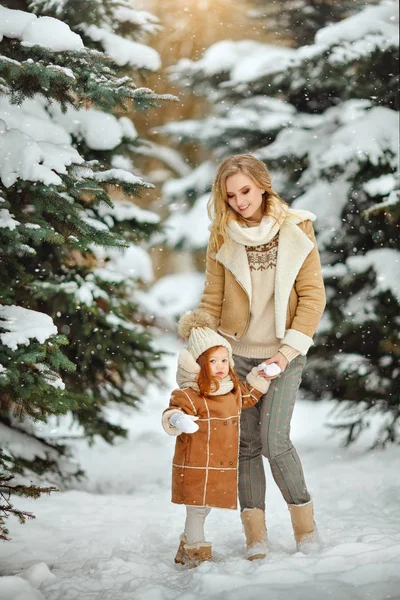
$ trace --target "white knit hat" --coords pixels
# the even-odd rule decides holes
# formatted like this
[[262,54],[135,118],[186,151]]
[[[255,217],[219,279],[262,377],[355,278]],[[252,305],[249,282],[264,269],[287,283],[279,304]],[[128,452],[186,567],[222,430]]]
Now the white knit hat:
[[205,311],[201,309],[184,314],[181,318],[178,325],[178,332],[183,338],[187,339],[188,349],[195,360],[204,352],[210,348],[218,346],[224,346],[228,351],[229,359],[231,367],[234,367],[231,344],[209,326],[213,324],[213,318]]

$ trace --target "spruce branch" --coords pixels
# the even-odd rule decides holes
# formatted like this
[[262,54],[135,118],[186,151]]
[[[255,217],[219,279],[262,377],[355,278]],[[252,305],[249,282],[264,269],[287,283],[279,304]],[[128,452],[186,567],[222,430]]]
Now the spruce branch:
[[21,485],[10,485],[12,478],[0,474],[0,539],[6,541],[10,541],[9,532],[5,525],[5,519],[12,515],[16,517],[20,524],[24,524],[27,520],[31,520],[36,518],[32,512],[18,509],[14,507],[10,500],[12,495],[15,495],[35,499],[39,498],[43,494],[49,494],[59,490],[53,486],[44,487],[32,485],[28,487]]

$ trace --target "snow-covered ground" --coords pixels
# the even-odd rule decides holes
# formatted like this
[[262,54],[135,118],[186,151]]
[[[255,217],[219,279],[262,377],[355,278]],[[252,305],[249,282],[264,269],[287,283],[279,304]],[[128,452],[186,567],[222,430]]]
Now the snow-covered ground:
[[287,509],[268,471],[268,501],[267,518],[271,550],[266,560],[251,562],[244,559],[244,540],[238,511],[213,509],[206,523],[207,537],[213,544],[215,561],[190,570],[175,566],[173,560],[184,521],[184,507],[170,504],[170,474],[174,440],[162,431],[159,415],[168,402],[168,391],[173,388],[177,342],[170,339],[163,342],[173,353],[166,360],[168,368],[166,390],[150,389],[140,412],[114,415],[130,430],[130,437],[111,448],[101,441],[90,449],[84,441],[77,441],[74,446],[88,477],[79,490],[57,493],[37,501],[19,500],[18,507],[35,511],[37,519],[22,526],[10,519],[12,542],[0,544],[0,599],[5,600],[230,600],[322,600],[398,600],[400,596],[400,486],[399,478],[400,447],[391,447],[384,451],[365,452],[369,441],[365,438],[349,449],[343,449],[324,425],[332,405],[298,400],[293,420],[292,437],[302,458],[309,486],[314,497],[317,521],[325,546],[318,554],[307,556],[295,551]]

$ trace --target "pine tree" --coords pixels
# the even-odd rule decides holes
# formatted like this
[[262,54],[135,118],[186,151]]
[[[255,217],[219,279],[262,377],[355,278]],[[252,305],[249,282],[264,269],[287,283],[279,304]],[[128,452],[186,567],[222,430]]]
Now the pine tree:
[[[0,536],[8,537],[4,517],[14,513],[22,522],[27,515],[13,507],[12,494],[35,497],[82,475],[80,467],[68,462],[69,450],[65,443],[42,436],[36,424],[69,412],[89,441],[97,434],[109,442],[127,431],[109,421],[104,408],[111,402],[135,407],[149,381],[159,381],[160,361],[151,336],[152,317],[135,297],[146,257],[145,247],[152,234],[160,229],[158,216],[135,205],[130,199],[151,187],[135,171],[132,152],[139,141],[133,122],[122,114],[132,105],[139,111],[171,99],[139,85],[147,71],[159,68],[158,54],[142,43],[145,33],[155,31],[158,26],[149,13],[132,10],[128,2],[79,0],[61,2],[34,0],[14,11],[16,3],[8,2],[9,8],[0,7],[0,251],[2,276],[0,286],[0,423],[2,450],[0,454]],[[109,195],[113,189],[120,198],[114,206]],[[124,75],[120,69],[129,69],[130,76]]]
[[[327,289],[328,305],[315,340],[317,346],[311,352],[302,385],[316,398],[327,397],[340,401],[335,427],[345,431],[345,443],[350,443],[370,422],[369,416],[379,412],[382,426],[376,438],[377,445],[398,439],[400,404],[399,337],[399,234],[398,155],[397,137],[398,115],[396,102],[398,62],[398,13],[394,2],[388,1],[365,9],[350,17],[317,31],[314,44],[295,49],[248,42],[223,42],[208,49],[198,62],[181,61],[174,69],[174,79],[207,95],[213,104],[212,115],[202,120],[168,124],[161,129],[180,143],[194,139],[211,150],[210,162],[232,153],[251,152],[266,162],[271,172],[274,188],[295,207],[309,209],[317,214],[316,227]],[[224,61],[216,65],[212,57],[223,51]]]
[[364,0],[348,0],[340,3],[335,0],[272,0],[249,0],[250,5],[255,7],[250,12],[251,18],[264,21],[266,31],[274,32],[278,41],[282,40],[298,47],[313,43],[315,35],[321,28],[339,21],[353,14],[368,3]]

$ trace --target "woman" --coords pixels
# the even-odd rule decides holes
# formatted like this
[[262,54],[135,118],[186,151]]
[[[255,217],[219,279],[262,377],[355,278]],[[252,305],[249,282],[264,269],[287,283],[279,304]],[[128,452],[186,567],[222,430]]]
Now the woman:
[[249,155],[233,155],[224,160],[220,166],[214,182],[209,207],[212,223],[206,263],[206,282],[199,308],[212,315],[215,329],[231,343],[237,372],[241,378],[262,361],[266,364],[276,363],[282,369],[279,375],[265,378],[271,380],[270,388],[255,406],[243,412],[241,418],[239,469],[239,498],[249,557],[253,548],[260,557],[260,543],[267,550],[265,519],[265,478],[262,455],[268,458],[274,478],[289,508],[298,550],[307,551],[319,540],[313,516],[313,504],[306,485],[300,460],[290,438],[290,422],[308,348],[313,344],[312,337],[325,308],[325,295],[319,255],[312,224],[315,216],[307,211],[290,209],[273,190],[269,173],[264,163]]

